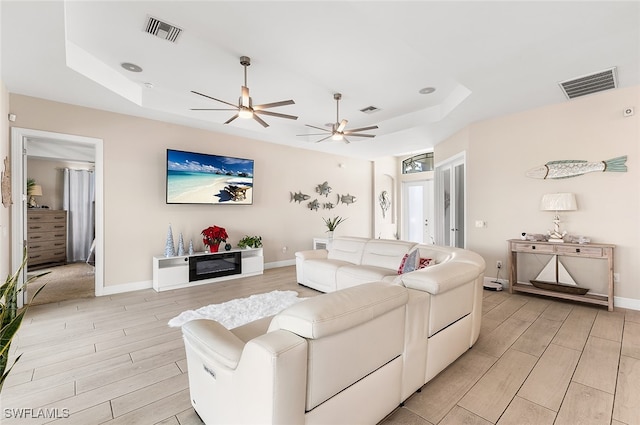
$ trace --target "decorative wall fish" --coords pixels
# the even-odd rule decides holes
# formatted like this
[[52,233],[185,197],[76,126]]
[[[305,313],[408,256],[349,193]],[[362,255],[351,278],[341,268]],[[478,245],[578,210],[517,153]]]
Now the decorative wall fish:
[[338,195],[338,202],[340,202],[348,205],[353,203],[356,201],[356,197],[352,195],[348,194],[346,195]]
[[333,203],[329,202],[327,203],[323,203],[323,208],[326,209],[332,209],[336,206]]
[[578,176],[592,172],[626,172],[627,168],[625,164],[627,159],[626,155],[603,161],[593,162],[589,162],[585,160],[565,160],[551,161],[541,166],[531,169],[526,172],[527,177],[542,179],[557,179],[568,178]]
[[329,187],[327,180],[324,183],[317,185],[315,191],[321,195],[323,195],[327,198],[332,189],[333,188]]
[[318,211],[318,210],[320,207],[320,205],[317,199],[314,199],[314,200],[308,203],[307,205],[310,210]]
[[299,191],[298,193],[294,193],[290,192],[290,202],[291,202],[295,201],[300,203],[305,200],[307,200],[311,197],[309,195],[303,194],[303,193]]

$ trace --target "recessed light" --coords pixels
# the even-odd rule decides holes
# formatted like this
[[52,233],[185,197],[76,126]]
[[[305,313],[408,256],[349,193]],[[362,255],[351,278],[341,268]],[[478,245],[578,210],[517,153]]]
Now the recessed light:
[[126,63],[121,63],[121,66],[125,69],[132,72],[141,72],[142,70],[142,68],[136,64],[130,63],[124,62]]
[[149,82],[145,82],[143,85],[147,88],[150,89],[154,88],[154,87],[153,83]]
[[421,94],[430,94],[436,91],[437,90],[433,87],[426,87],[419,90],[420,95]]

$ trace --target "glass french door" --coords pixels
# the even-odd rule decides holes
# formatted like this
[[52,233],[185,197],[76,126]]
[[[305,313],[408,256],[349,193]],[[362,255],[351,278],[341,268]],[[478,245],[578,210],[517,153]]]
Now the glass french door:
[[452,246],[464,248],[466,243],[465,236],[466,231],[465,226],[465,156],[463,154],[447,162],[437,166],[435,175],[436,185],[436,243],[447,246]]
[[418,243],[423,243],[430,244],[434,243],[434,231],[433,184],[433,180],[423,180],[419,181],[403,182],[403,210],[404,214],[403,221],[403,235],[402,239]]

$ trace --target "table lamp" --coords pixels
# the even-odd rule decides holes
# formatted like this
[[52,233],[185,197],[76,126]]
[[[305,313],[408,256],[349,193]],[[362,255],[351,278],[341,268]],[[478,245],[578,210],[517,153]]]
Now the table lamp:
[[548,242],[564,242],[564,237],[567,233],[566,231],[560,232],[559,227],[560,220],[558,212],[561,211],[573,211],[577,210],[577,205],[575,195],[572,193],[555,193],[551,194],[545,194],[542,198],[540,205],[540,209],[544,211],[554,211],[555,213],[553,221],[554,223],[554,230],[548,232],[549,238]]
[[29,192],[30,197],[28,203],[29,207],[34,208],[38,207],[38,205],[35,199],[35,196],[42,196],[43,194],[41,185],[34,185]]

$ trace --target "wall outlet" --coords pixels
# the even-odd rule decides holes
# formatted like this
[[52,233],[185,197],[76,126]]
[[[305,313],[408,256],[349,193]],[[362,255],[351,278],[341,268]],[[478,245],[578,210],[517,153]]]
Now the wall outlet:
[[497,269],[501,269],[502,267],[502,261],[498,260],[497,262],[496,260],[496,267]]
[[614,273],[613,275],[613,279],[615,283],[619,283],[620,281],[620,277],[619,273]]

